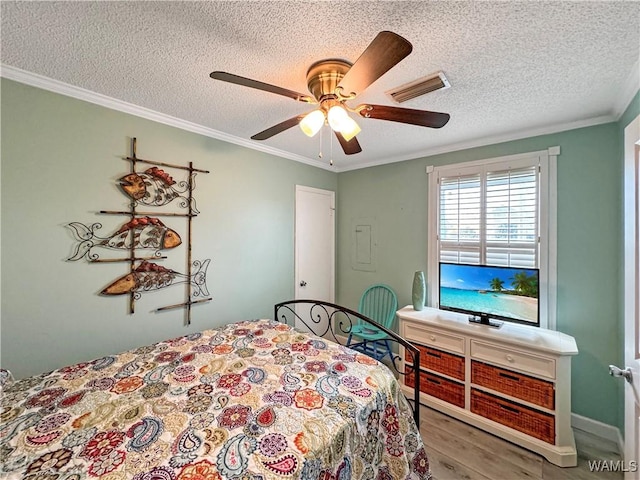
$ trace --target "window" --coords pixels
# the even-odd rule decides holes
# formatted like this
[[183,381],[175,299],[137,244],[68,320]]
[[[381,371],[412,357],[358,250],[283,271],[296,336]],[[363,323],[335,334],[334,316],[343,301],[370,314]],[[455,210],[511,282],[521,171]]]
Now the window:
[[[431,287],[438,286],[438,263],[445,262],[535,268],[540,268],[541,327],[555,328],[555,245],[555,166],[559,148],[555,147],[546,151],[429,168],[430,178],[429,203],[429,225],[436,227],[429,230],[429,264],[428,275]],[[430,305],[438,306],[436,287],[429,290]]]

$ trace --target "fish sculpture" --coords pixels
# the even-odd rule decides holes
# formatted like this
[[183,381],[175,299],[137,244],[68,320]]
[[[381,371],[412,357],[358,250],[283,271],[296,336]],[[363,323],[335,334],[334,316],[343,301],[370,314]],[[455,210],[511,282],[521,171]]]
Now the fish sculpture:
[[189,276],[164,267],[155,263],[146,261],[142,261],[138,267],[128,274],[121,277],[116,280],[100,292],[103,295],[120,295],[132,293],[139,293],[145,291],[159,290],[176,284],[189,283],[194,287],[193,296],[209,296],[206,284],[206,273],[210,260],[208,259],[202,262],[196,261],[192,264],[197,268],[196,272]]
[[114,249],[129,249],[133,248],[150,249],[170,249],[179,246],[182,242],[180,235],[175,231],[167,227],[157,218],[147,216],[135,218],[124,224],[114,233],[106,238],[97,236],[94,231],[102,227],[98,222],[88,227],[81,223],[73,222],[68,225],[73,230],[75,238],[79,242],[76,246],[74,253],[68,260],[74,261],[86,256],[91,260],[96,260],[98,255],[90,251],[95,247],[104,247]]
[[[181,206],[185,208],[188,206],[188,199],[183,195],[189,190],[189,186],[187,182],[181,182],[176,187],[176,182],[168,173],[157,167],[152,167],[141,173],[131,173],[119,179],[120,186],[127,195],[136,202],[150,206],[161,206],[166,205],[178,198],[183,200]],[[193,198],[191,200],[193,213],[199,213],[195,207],[195,202]]]

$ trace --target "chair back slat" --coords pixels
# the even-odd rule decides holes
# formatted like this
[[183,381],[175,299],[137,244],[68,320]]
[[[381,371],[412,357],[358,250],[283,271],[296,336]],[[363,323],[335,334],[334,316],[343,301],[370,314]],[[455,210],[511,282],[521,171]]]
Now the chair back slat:
[[361,297],[358,311],[368,317],[371,318],[385,327],[390,328],[395,318],[395,313],[397,310],[397,297],[395,293],[389,286],[382,284],[375,284],[367,288]]

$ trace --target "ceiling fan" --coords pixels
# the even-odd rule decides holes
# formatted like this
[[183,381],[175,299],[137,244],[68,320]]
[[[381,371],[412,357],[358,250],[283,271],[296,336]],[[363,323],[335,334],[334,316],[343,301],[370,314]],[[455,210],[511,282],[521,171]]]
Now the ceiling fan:
[[412,44],[399,35],[389,31],[383,31],[378,34],[361,55],[354,64],[342,59],[325,59],[312,64],[307,71],[307,84],[312,96],[244,77],[221,71],[215,71],[210,74],[210,78],[278,94],[302,102],[320,105],[317,109],[288,119],[252,136],[252,140],[265,140],[299,124],[303,132],[311,137],[317,133],[327,122],[334,132],[345,154],[349,155],[358,153],[362,151],[356,136],[361,130],[357,123],[350,117],[348,112],[355,113],[362,117],[385,120],[434,128],[441,128],[449,121],[450,115],[446,113],[435,112],[381,105],[363,104],[350,108],[346,102],[352,100],[394,66],[411,53]]

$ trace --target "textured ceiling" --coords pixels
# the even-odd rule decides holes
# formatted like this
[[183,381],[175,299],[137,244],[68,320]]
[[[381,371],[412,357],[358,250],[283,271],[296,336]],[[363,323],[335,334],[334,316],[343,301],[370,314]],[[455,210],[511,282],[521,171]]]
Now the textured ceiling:
[[[322,148],[324,166],[331,156],[338,170],[407,159],[499,139],[590,123],[618,115],[629,90],[637,86],[640,39],[640,2],[565,2],[333,1],[89,2],[1,1],[1,59],[3,66],[30,72],[203,126],[212,134],[304,161],[318,162],[318,153]],[[221,70],[306,93],[306,70],[316,60],[333,57],[354,61],[381,30],[395,31],[413,44],[413,52],[360,95],[355,103],[394,104],[383,92],[442,69],[453,87],[412,99],[401,106],[450,113],[451,121],[440,130],[359,117],[361,153],[345,157],[332,134],[308,138],[296,127],[262,142],[248,140],[254,134],[313,107],[273,94],[209,79],[209,72]]]

